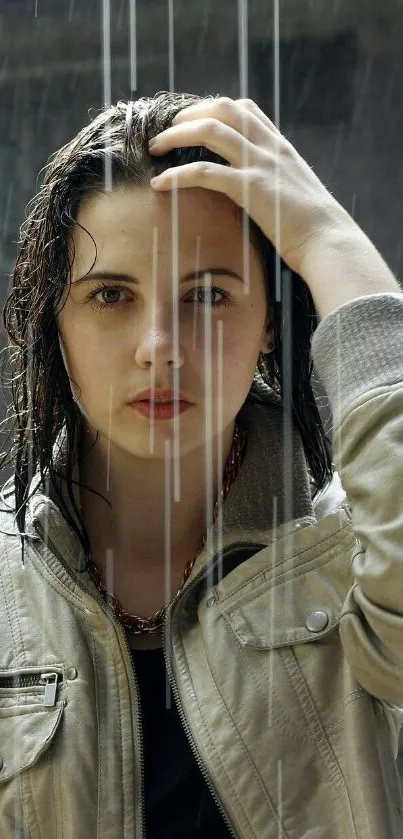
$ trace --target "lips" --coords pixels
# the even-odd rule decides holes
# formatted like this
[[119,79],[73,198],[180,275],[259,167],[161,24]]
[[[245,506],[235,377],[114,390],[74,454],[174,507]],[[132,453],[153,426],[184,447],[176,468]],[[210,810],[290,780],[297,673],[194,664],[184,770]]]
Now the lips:
[[156,404],[163,404],[172,403],[175,401],[191,404],[193,403],[183,391],[176,391],[172,389],[160,390],[155,389],[154,391],[149,389],[139,393],[131,400],[130,405],[134,402],[147,402]]

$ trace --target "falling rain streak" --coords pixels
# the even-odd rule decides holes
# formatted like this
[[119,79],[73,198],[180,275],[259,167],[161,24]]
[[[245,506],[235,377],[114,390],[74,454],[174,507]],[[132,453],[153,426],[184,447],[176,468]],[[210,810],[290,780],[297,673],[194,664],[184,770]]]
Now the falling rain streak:
[[[103,93],[104,105],[111,106],[111,25],[110,0],[102,0],[102,45],[103,67]],[[112,164],[109,144],[105,140],[105,169],[104,173],[105,181],[105,192],[112,191]]]
[[134,100],[135,92],[137,89],[137,60],[136,27],[136,0],[129,0],[129,34],[130,64],[130,95]]
[[[155,335],[156,327],[157,295],[158,279],[158,229],[155,225],[153,228],[152,253],[152,331]],[[150,424],[150,429],[149,448],[150,454],[154,454],[155,426],[155,420],[152,414]],[[151,381],[151,390],[154,391],[155,387],[155,345],[153,342],[151,350],[152,358]]]

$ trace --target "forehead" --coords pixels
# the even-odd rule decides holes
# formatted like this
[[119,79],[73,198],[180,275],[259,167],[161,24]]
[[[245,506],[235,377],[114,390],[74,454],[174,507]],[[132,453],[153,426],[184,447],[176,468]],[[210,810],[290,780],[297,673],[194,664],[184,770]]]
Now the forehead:
[[243,243],[241,211],[227,196],[200,188],[184,189],[174,192],[156,193],[148,186],[121,186],[108,193],[98,193],[90,196],[81,204],[77,216],[77,223],[71,233],[75,251],[75,262],[86,262],[94,257],[94,245],[88,233],[90,233],[97,246],[97,262],[104,255],[121,255],[135,252],[137,259],[150,258],[156,246],[160,254],[171,252],[176,243],[179,251],[194,257],[197,252],[229,256],[243,259]]

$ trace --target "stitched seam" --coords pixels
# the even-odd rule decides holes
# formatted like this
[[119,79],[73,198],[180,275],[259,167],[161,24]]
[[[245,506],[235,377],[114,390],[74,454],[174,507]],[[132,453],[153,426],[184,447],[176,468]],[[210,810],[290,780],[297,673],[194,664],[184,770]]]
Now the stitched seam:
[[[53,800],[54,822],[56,831],[59,838],[59,820],[57,816],[56,807],[56,798],[57,792],[55,786],[54,760],[52,760],[48,757],[50,768],[52,780]],[[52,749],[52,743],[49,748]],[[62,839],[62,835],[61,838]]]
[[[187,673],[192,689],[193,697],[199,712],[199,716],[201,720],[206,737],[219,763],[236,800],[240,808],[243,813],[246,824],[250,827],[256,839],[259,839],[253,828],[250,824],[250,821],[245,811],[242,803],[238,796],[237,792],[232,783],[225,766],[222,762],[220,757],[210,736],[210,733],[206,725],[197,696],[190,669],[187,666]],[[182,656],[186,659],[186,654],[180,634],[178,632],[178,640],[181,646],[181,650]],[[221,703],[223,706],[223,702],[214,679],[212,679],[216,692]],[[207,664],[211,673],[210,668],[207,661]],[[232,723],[232,718],[230,718]]]
[[[117,702],[118,720],[118,730],[120,737],[121,752],[120,769],[120,776],[123,780],[123,747],[122,720],[120,710],[120,701]],[[125,818],[126,807],[125,788],[126,785],[123,785],[123,805],[122,809],[123,813],[123,818]],[[106,631],[109,633],[110,626],[112,627],[117,640],[117,634],[115,626],[110,622],[107,627]],[[116,667],[114,658],[112,658],[111,663],[113,667],[113,675],[116,675]],[[101,725],[98,726],[99,734],[99,742],[101,742],[101,735],[100,737]],[[100,831],[100,809],[99,811],[98,831]],[[98,761],[100,766],[104,763],[103,758]],[[111,650],[111,644],[109,639],[108,642],[108,650]],[[97,677],[98,679],[98,672],[96,667]],[[114,684],[118,683],[116,678]],[[98,800],[100,805],[100,794]],[[98,720],[99,718],[99,708],[98,710]],[[116,686],[113,690],[117,691]],[[99,748],[99,752],[101,755],[101,751]],[[100,778],[101,776],[101,768],[100,770]],[[95,660],[96,662],[96,655]],[[107,761],[107,754],[106,759]]]
[[34,839],[29,822],[29,814],[28,803],[26,793],[24,787],[25,787],[24,780],[24,773],[19,773],[17,777],[20,794],[21,807],[20,812],[22,815],[24,824],[18,825],[19,829],[26,826],[29,832],[30,839]]
[[[24,665],[26,661],[26,653],[20,626],[18,619],[18,613],[10,566],[9,556],[6,548],[4,536],[2,540],[4,553],[3,555],[4,561],[7,565],[7,572],[10,585],[10,590],[13,603],[9,604],[8,599],[3,582],[2,575],[0,575],[0,583],[2,587],[6,612],[7,612],[7,617],[10,628],[14,646],[14,653],[19,664]],[[14,619],[16,623],[19,636],[19,645],[14,632]],[[21,654],[22,658],[20,661],[19,649],[21,649]]]
[[[293,670],[299,678],[294,681],[296,690],[300,700],[301,707],[308,725],[311,729],[311,721],[306,712],[306,703],[307,701],[314,716],[319,730],[317,733],[313,732],[314,738],[318,745],[322,747],[320,751],[321,756],[329,770],[331,777],[344,792],[349,804],[349,819],[354,829],[354,833],[355,839],[357,839],[357,835],[355,827],[353,813],[347,784],[337,757],[324,729],[314,701],[309,688],[296,658],[294,651],[290,648],[290,654],[287,658],[285,651],[281,652],[285,667],[290,670],[290,678],[292,678],[291,671]],[[334,767],[329,759],[330,754],[338,771],[336,776],[334,772]],[[290,666],[289,657],[293,661]]]
[[97,729],[97,753],[98,758],[97,795],[97,830],[96,839],[100,834],[101,804],[101,798],[100,794],[101,786],[101,734],[100,718],[99,699],[98,691],[99,679],[96,657],[95,643],[92,631],[87,619],[85,618],[91,640],[92,652],[92,659],[94,670],[95,694],[96,715]]
[[[313,557],[298,565],[297,569],[291,568],[282,570],[281,574],[276,573],[272,579],[264,582],[268,582],[271,586],[276,585],[276,579],[282,575],[291,574],[295,576],[300,576],[307,573],[307,568],[311,565],[315,568],[321,568],[333,559],[335,556],[323,556],[322,546],[330,541],[334,541],[334,549],[338,548],[337,540],[336,538],[341,531],[349,529],[349,525],[346,523],[333,533],[314,545],[310,545],[276,563],[276,572],[285,564],[317,547],[321,547],[321,552],[320,556]],[[257,581],[260,577],[264,577],[268,575],[269,569],[259,571],[246,582],[241,583],[227,594],[219,598],[219,604],[225,604],[225,601],[252,583]],[[277,543],[273,542],[263,548],[263,550],[271,547],[276,548]],[[278,585],[283,585],[286,580]]]
[[260,773],[255,764],[238,728],[228,710],[211,671],[208,661],[206,656],[206,659],[209,670],[216,692],[225,711],[225,712],[243,745],[244,751],[247,755],[255,777],[259,784],[268,803],[276,822],[276,827],[281,827],[283,835],[283,839],[287,839],[289,833],[285,833],[284,827],[280,820],[278,813],[264,783]]
[[[243,746],[243,750],[247,757],[255,777],[267,801],[278,826],[282,831],[282,839],[289,839],[288,831],[286,834],[283,824],[280,821],[276,810],[260,775],[253,761],[249,751],[246,747],[243,739],[237,727],[224,702],[221,694],[212,673],[208,660],[206,655],[206,661],[214,688],[221,705],[225,711],[227,718],[237,734],[239,739]],[[205,722],[189,668],[187,668],[188,675],[191,682],[194,699],[198,707],[200,719],[202,720],[204,730],[208,740],[226,776],[237,801],[243,812],[248,825],[257,839],[261,839],[257,835],[245,811],[241,802],[216,749]],[[187,657],[180,637],[182,652],[185,658]]]
[[346,704],[351,701],[355,701],[357,698],[368,697],[368,693],[361,688],[356,688],[349,692],[345,698],[345,704]]
[[[299,743],[309,743],[310,741],[308,737],[302,734],[301,736],[296,732],[289,730],[287,726],[283,724],[277,715],[276,718],[276,722],[281,730],[292,739]],[[244,667],[246,663],[249,676],[252,678],[259,691],[264,698],[266,697],[266,689],[254,672],[252,666],[248,665],[243,658],[242,663]],[[293,722],[285,710],[282,704],[279,700],[274,685],[270,685],[270,689],[277,702],[278,708],[281,713],[288,724],[293,726]],[[240,657],[243,648],[239,641],[236,633],[228,621],[228,625],[235,638],[237,646],[237,651]],[[263,650],[262,653],[271,654],[271,651]]]
[[32,814],[35,820],[35,832],[34,836],[40,837],[44,836],[43,835],[40,828],[40,822],[36,808],[35,802],[35,798],[33,793],[32,784],[32,773],[28,771],[20,773],[22,776],[25,775],[25,783],[27,790],[29,789],[29,793],[32,804]]
[[[46,583],[51,586],[53,590],[60,594],[62,594],[58,587],[59,586],[63,589],[63,593],[72,605],[85,615],[87,611],[92,611],[80,598],[75,595],[71,588],[66,585],[59,577],[55,577],[51,569],[47,566],[35,545],[31,545],[31,550],[40,559],[41,568],[45,572],[39,571],[35,562],[32,563],[34,568],[40,575],[42,579],[46,579]],[[52,557],[54,556],[48,547],[47,549]],[[91,597],[89,593],[87,597]],[[58,585],[55,584],[56,580]]]
[[[117,695],[118,693],[117,700],[118,712],[119,728],[121,751],[120,776],[123,780],[124,776],[123,756],[124,750],[123,734],[122,725],[121,709],[120,694],[120,689],[115,688]],[[126,804],[126,788],[127,784],[125,782],[123,785],[123,809],[124,829],[125,831],[125,823],[126,819],[125,815],[127,811]],[[114,626],[116,640],[118,640],[117,636],[117,632]],[[114,662],[114,670],[116,674],[116,667]],[[117,686],[117,678],[115,683]],[[121,651],[119,644],[119,649],[121,653]],[[122,656],[122,662],[123,660],[123,654]]]
[[[229,614],[239,609],[246,604],[252,603],[272,590],[277,591],[289,583],[290,579],[295,580],[314,570],[321,568],[335,559],[334,554],[315,565],[315,569],[310,568],[307,572],[306,566],[295,569],[291,569],[287,572],[288,576],[281,580],[276,579],[272,580],[264,580],[265,588],[262,584],[256,592],[245,593],[244,598],[235,605],[227,607],[225,610]],[[217,602],[218,609],[225,602],[223,600]],[[261,572],[265,574],[268,572]]]
[[[58,780],[58,789],[60,792],[60,808],[59,815],[60,817],[57,821],[57,828],[58,832],[61,829],[60,839],[63,839],[64,834],[63,823],[63,797],[62,790],[63,788],[61,776],[61,768],[62,762],[60,759],[59,763]],[[56,813],[56,803],[55,805],[55,815]],[[55,796],[55,802],[56,800],[56,794]],[[52,773],[53,776],[53,770]]]

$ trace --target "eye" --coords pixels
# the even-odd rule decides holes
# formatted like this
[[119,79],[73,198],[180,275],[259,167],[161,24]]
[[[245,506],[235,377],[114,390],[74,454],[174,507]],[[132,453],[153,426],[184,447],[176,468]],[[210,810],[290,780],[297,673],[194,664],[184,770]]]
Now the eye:
[[124,288],[120,286],[112,286],[109,284],[104,284],[92,291],[90,295],[91,305],[97,308],[104,309],[111,308],[122,302],[122,295],[126,295],[126,301],[128,298],[129,292]]
[[[197,298],[196,301],[189,301],[191,302],[202,303],[206,303],[213,308],[217,308],[226,306],[230,305],[230,298],[227,292],[220,288],[215,286],[211,287],[199,287],[193,290],[191,294],[197,294]],[[224,299],[214,302],[211,301],[211,295],[220,295]],[[210,301],[209,299],[205,300],[204,295],[210,296]]]
[[[91,292],[88,297],[93,307],[103,310],[112,309],[122,304],[130,301],[130,294],[126,288],[121,286],[113,286],[108,283],[100,285]],[[217,286],[209,287],[202,286],[195,289],[190,293],[193,297],[187,300],[190,302],[209,306],[212,308],[218,308],[230,305],[230,297],[228,293]],[[222,299],[214,300],[219,295]],[[197,295],[195,300],[194,295]]]

